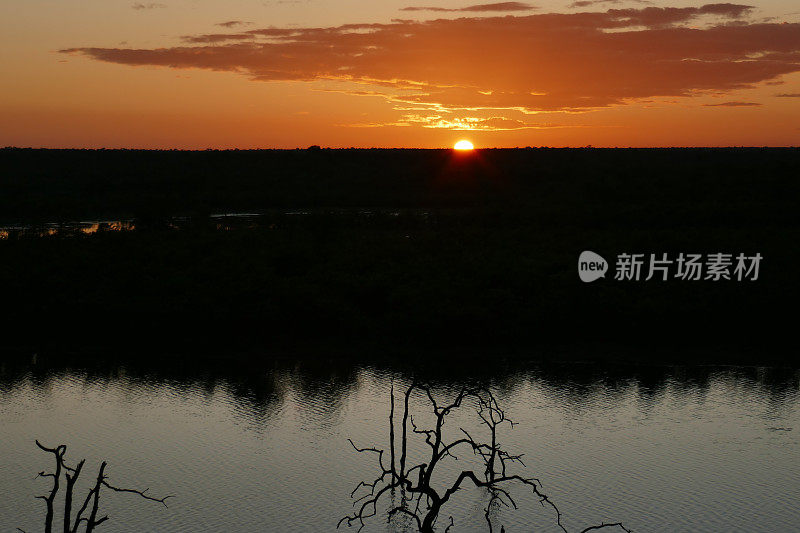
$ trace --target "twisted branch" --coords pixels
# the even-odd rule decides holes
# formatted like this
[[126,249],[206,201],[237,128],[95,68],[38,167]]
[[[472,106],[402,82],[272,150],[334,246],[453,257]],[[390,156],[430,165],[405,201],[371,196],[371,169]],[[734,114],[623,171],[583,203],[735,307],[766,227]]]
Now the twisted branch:
[[[382,496],[397,489],[401,490],[401,504],[390,508],[387,514],[390,520],[397,515],[411,516],[421,533],[432,533],[442,509],[466,481],[486,490],[490,497],[485,516],[490,533],[494,532],[490,510],[497,504],[517,510],[517,504],[506,486],[513,484],[527,486],[543,507],[548,505],[555,513],[557,526],[565,533],[569,533],[562,522],[562,513],[542,490],[539,479],[507,473],[509,464],[518,464],[524,467],[523,454],[512,454],[502,448],[498,440],[498,429],[505,424],[513,428],[515,423],[508,418],[490,390],[484,387],[462,388],[450,403],[440,405],[435,398],[430,387],[414,381],[405,392],[401,432],[399,469],[395,466],[394,387],[391,388],[389,428],[391,463],[388,467],[383,464],[384,450],[374,447],[359,448],[349,439],[350,444],[359,453],[371,452],[377,454],[380,474],[373,482],[361,481],[351,493],[356,511],[338,521],[337,526],[359,524],[359,532],[365,525],[365,519],[376,516],[378,502]],[[442,436],[447,416],[461,407],[467,398],[472,398],[477,405],[476,414],[481,424],[488,429],[489,442],[480,442],[461,427],[462,437],[447,443]],[[431,486],[431,480],[438,465],[447,458],[458,459],[454,451],[461,446],[467,448],[484,463],[484,470],[481,476],[470,470],[463,470],[449,487],[441,493]],[[423,394],[431,407],[436,422],[432,428],[420,428],[409,413],[409,398],[416,388]],[[420,435],[432,452],[428,462],[415,465],[407,469],[407,425],[410,420],[413,435]],[[631,533],[621,522],[595,524],[584,529],[580,533],[615,527],[625,532]],[[445,532],[454,527],[455,521],[451,515]],[[363,495],[356,498],[356,493],[363,487],[369,490]],[[416,499],[413,511],[407,506]]]
[[[60,489],[60,483],[62,471],[66,481],[64,499],[63,524],[63,533],[77,533],[79,528],[84,523],[86,527],[85,532],[92,533],[96,527],[108,520],[108,516],[98,517],[100,492],[103,487],[115,492],[133,493],[144,499],[161,503],[167,508],[166,500],[175,496],[171,495],[160,498],[154,497],[147,494],[148,489],[141,490],[117,487],[109,483],[105,474],[107,463],[102,461],[97,477],[93,486],[86,495],[81,506],[73,516],[73,505],[74,487],[85,465],[85,460],[81,460],[74,468],[65,463],[66,445],[60,445],[55,448],[46,447],[36,440],[37,447],[46,452],[53,454],[56,460],[56,467],[54,473],[39,472],[37,477],[45,477],[53,480],[50,492],[47,496],[36,496],[45,501],[46,506],[45,525],[45,533],[52,533],[54,518],[54,501]],[[89,516],[83,515],[88,511]]]

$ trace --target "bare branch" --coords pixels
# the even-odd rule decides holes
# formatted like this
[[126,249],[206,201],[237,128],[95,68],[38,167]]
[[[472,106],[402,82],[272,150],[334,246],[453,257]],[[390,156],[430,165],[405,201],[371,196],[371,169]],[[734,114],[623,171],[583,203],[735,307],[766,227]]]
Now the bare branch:
[[80,474],[85,463],[85,460],[81,460],[78,465],[73,471],[73,476],[68,473],[65,474],[66,480],[66,490],[64,506],[63,521],[63,533],[72,533],[71,522],[71,517],[73,494],[74,485]]
[[162,503],[167,508],[166,500],[170,498],[174,497],[174,495],[168,495],[161,498],[151,497],[145,493],[150,489],[145,489],[142,491],[134,489],[123,488],[119,488],[111,485],[103,479],[102,485],[111,490],[117,492],[132,493],[138,495],[144,499],[156,502]]
[[407,423],[409,415],[409,402],[411,393],[415,386],[415,382],[413,382],[406,391],[404,398],[404,410],[402,422],[401,452],[399,478],[403,479],[405,472],[405,468],[407,449]]
[[627,533],[632,533],[632,530],[628,529],[620,522],[614,523],[602,523],[598,525],[587,527],[579,533],[585,533],[589,531],[602,529],[605,528],[617,527],[621,529]]
[[[365,525],[365,519],[376,515],[378,502],[382,495],[396,488],[402,489],[401,505],[394,506],[388,512],[389,519],[400,514],[413,517],[419,532],[432,533],[443,508],[466,481],[488,492],[490,498],[485,514],[490,533],[494,531],[492,522],[491,509],[501,505],[515,510],[518,506],[507,487],[514,483],[527,486],[543,506],[550,506],[556,514],[556,525],[565,533],[569,533],[562,523],[562,514],[558,508],[541,489],[539,479],[508,473],[508,464],[518,464],[524,467],[523,454],[512,454],[502,448],[498,440],[498,429],[504,424],[515,426],[500,406],[492,392],[486,388],[462,388],[451,402],[440,404],[435,398],[430,386],[415,382],[405,391],[399,471],[395,468],[394,399],[393,384],[391,389],[389,429],[391,464],[388,468],[383,465],[383,450],[371,447],[359,448],[348,438],[356,452],[372,452],[377,454],[381,473],[373,482],[361,481],[351,493],[356,511],[340,520],[336,526],[359,524],[359,532]],[[453,452],[460,447],[467,447],[484,462],[485,469],[481,477],[471,470],[463,470],[451,485],[441,493],[432,487],[431,480],[439,463],[446,458],[459,459]],[[448,415],[460,408],[467,397],[474,398],[477,405],[475,412],[478,419],[489,431],[489,442],[480,442],[461,427],[462,437],[446,443],[443,438],[443,431]],[[418,427],[409,411],[409,398],[414,388],[422,390],[430,405],[436,422],[433,428]],[[409,419],[412,427],[412,435],[424,436],[424,442],[431,450],[430,461],[406,469],[408,432],[407,427]],[[583,533],[604,528],[617,527],[630,533],[620,522],[591,526],[581,531]],[[370,491],[356,499],[356,494],[362,486]],[[446,531],[454,527],[454,519],[451,515]],[[406,505],[415,499],[416,503],[413,511]],[[414,480],[411,474],[418,471]],[[501,524],[501,533],[505,531]]]
[[[86,524],[85,533],[92,533],[94,528],[108,520],[108,516],[98,517],[100,490],[104,487],[115,492],[123,492],[136,494],[144,499],[161,503],[167,508],[166,500],[175,496],[171,495],[159,498],[148,495],[148,489],[141,490],[117,487],[108,483],[105,473],[107,462],[102,462],[94,485],[88,492],[81,506],[73,516],[73,494],[75,485],[85,465],[85,460],[81,460],[74,469],[65,463],[66,446],[62,445],[52,448],[45,446],[36,440],[37,447],[43,451],[53,454],[56,460],[56,467],[54,473],[39,472],[36,477],[51,478],[53,482],[50,493],[46,496],[39,496],[35,498],[44,500],[46,505],[45,528],[45,533],[52,533],[54,514],[54,501],[60,488],[60,479],[63,471],[66,482],[64,498],[63,525],[63,533],[78,533],[79,526]],[[89,509],[89,517],[83,515]]]
[[389,433],[390,447],[390,458],[391,462],[392,482],[396,481],[397,477],[396,471],[395,450],[394,418],[394,410],[395,404],[393,380],[391,384],[390,395]]
[[66,451],[66,446],[60,445],[55,448],[50,448],[43,445],[37,440],[35,440],[37,447],[46,452],[53,454],[55,458],[56,464],[55,472],[51,474],[47,474],[43,472],[38,473],[40,477],[51,477],[53,481],[49,495],[37,497],[44,500],[46,507],[45,524],[44,533],[52,533],[54,514],[54,502],[60,487],[59,485],[63,463],[63,458]]

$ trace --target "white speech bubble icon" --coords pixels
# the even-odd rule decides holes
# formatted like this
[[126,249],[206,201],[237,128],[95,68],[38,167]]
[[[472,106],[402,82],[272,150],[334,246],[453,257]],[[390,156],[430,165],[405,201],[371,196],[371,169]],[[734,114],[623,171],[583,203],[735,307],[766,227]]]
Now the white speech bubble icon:
[[588,250],[581,253],[578,260],[578,272],[580,279],[584,282],[591,282],[605,276],[608,269],[608,264],[603,257],[596,253]]

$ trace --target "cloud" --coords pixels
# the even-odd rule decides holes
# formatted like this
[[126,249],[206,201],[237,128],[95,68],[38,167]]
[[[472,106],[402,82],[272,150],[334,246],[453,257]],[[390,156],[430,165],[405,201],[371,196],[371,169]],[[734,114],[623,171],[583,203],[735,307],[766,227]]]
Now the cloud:
[[711,104],[703,104],[703,106],[708,107],[744,107],[761,106],[761,103],[752,102],[732,101],[719,103]]
[[[621,9],[596,12],[535,14],[524,16],[483,17],[317,27],[263,28],[236,33],[187,37],[185,45],[160,48],[71,48],[61,52],[82,55],[95,60],[134,66],[144,65],[234,72],[258,81],[339,81],[363,85],[368,94],[358,96],[381,96],[402,112],[428,110],[427,116],[460,110],[491,109],[514,109],[528,113],[552,111],[578,112],[655,97],[684,97],[750,88],[800,70],[800,24],[752,23],[731,26],[723,22],[748,14],[752,7],[738,4],[710,4],[698,7]],[[718,24],[701,28],[688,27],[700,16],[716,18]]]
[[533,123],[502,116],[496,116],[484,118],[480,117],[447,117],[436,115],[432,116],[416,115],[404,115],[399,122],[411,125],[420,125],[426,128],[441,129],[447,129],[459,131],[503,131],[527,129],[549,129],[569,127],[581,127],[581,126],[546,123]]
[[725,3],[718,4],[707,4],[697,8],[693,7],[677,8],[648,7],[640,9],[631,8],[623,9],[608,9],[607,14],[625,23],[625,26],[643,26],[649,28],[660,28],[686,22],[694,18],[704,15],[714,15],[729,19],[737,19],[753,10],[753,6]]
[[416,126],[431,129],[445,129],[457,131],[503,131],[531,129],[581,128],[586,126],[578,124],[532,123],[503,116],[481,117],[447,117],[440,115],[404,114],[399,120],[392,122],[377,122],[338,124],[343,127],[360,128],[373,128],[391,126],[399,127]]
[[134,3],[131,7],[135,10],[148,10],[166,8],[167,6],[161,3]]
[[782,94],[778,94],[774,95],[777,97],[788,98],[800,98],[800,93],[780,93]]
[[651,4],[650,0],[578,0],[571,3],[568,7],[573,8],[577,8],[588,7],[593,5],[604,4],[617,4],[629,1],[636,3],[645,4]]
[[182,36],[181,39],[188,43],[196,43],[194,44],[204,43],[208,44],[228,41],[247,40],[252,39],[255,37],[247,34],[202,34],[204,35],[190,36]]
[[239,26],[247,25],[251,25],[252,22],[236,20],[230,20],[232,21],[221,22],[214,25],[227,28],[233,28]]
[[443,12],[499,12],[528,11],[537,9],[536,7],[526,3],[516,2],[499,2],[501,3],[480,4],[459,8],[428,7],[420,6],[411,6],[400,9],[402,11],[420,11]]

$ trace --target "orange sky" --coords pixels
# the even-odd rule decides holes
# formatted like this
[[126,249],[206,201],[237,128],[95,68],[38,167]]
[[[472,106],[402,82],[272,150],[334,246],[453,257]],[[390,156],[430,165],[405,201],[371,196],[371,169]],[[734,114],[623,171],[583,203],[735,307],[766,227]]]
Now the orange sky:
[[6,0],[0,6],[0,146],[175,148],[295,148],[316,144],[335,147],[442,147],[466,137],[479,146],[659,146],[800,145],[800,13],[792,2],[777,0],[758,5],[626,2],[622,0],[528,3],[382,2],[347,0],[250,1],[168,0],[161,2]]

